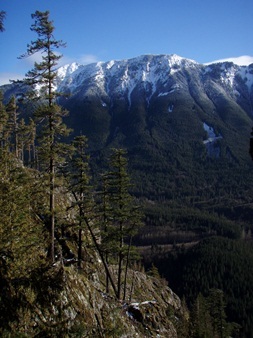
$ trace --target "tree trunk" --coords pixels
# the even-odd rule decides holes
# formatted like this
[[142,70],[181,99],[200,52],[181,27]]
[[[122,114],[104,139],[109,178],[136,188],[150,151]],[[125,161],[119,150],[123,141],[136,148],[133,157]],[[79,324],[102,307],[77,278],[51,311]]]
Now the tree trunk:
[[[123,251],[122,253],[123,247],[123,238],[121,234],[120,244],[119,253],[118,271],[118,281],[117,285],[118,291],[117,296],[118,294],[118,299],[120,299],[121,295],[121,280],[122,272],[123,256]],[[121,232],[122,234],[122,230],[121,228]],[[122,224],[121,227],[122,229]]]
[[127,281],[127,277],[129,262],[130,255],[130,251],[132,244],[132,237],[131,235],[130,241],[128,245],[128,249],[126,263],[125,271],[124,282],[123,298],[124,301],[126,297],[126,289]]
[[55,261],[55,247],[54,243],[55,231],[55,169],[54,160],[51,156],[50,163],[50,213],[51,233],[51,259],[53,265]]

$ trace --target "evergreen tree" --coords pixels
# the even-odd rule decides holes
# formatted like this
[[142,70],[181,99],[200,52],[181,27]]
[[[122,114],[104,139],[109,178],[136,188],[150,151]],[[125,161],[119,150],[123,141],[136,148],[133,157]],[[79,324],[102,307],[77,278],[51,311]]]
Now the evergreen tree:
[[[31,167],[31,161],[35,161],[35,148],[36,126],[34,121],[30,117],[28,125],[26,124],[24,119],[19,120],[18,106],[17,106],[15,97],[13,95],[5,107],[3,101],[3,96],[0,91],[0,148],[5,149],[14,153],[16,158],[20,159],[23,163],[27,162]],[[27,150],[27,156],[25,155]]]
[[13,95],[6,106],[6,111],[8,115],[8,125],[10,137],[10,150],[12,150],[16,157],[17,158],[19,157],[18,146],[18,111],[17,113],[18,107],[16,103],[16,100],[14,96]]
[[0,336],[3,328],[9,329],[13,322],[18,320],[18,314],[21,309],[30,307],[28,299],[31,294],[30,287],[32,283],[31,278],[32,274],[43,264],[44,258],[44,247],[45,245],[42,226],[41,222],[35,221],[35,215],[33,211],[33,205],[36,198],[36,194],[31,183],[34,179],[33,174],[23,167],[13,154],[7,151],[0,152],[0,210],[1,214],[0,225],[0,326]]
[[24,164],[24,160],[25,146],[27,142],[27,127],[23,118],[22,118],[19,123],[18,125],[17,134],[17,149],[18,157]]
[[216,289],[210,289],[210,294],[208,298],[209,308],[210,316],[211,314],[213,333],[213,337],[226,338],[230,337],[230,331],[229,333],[227,332],[228,328],[227,321],[226,323],[225,305],[224,298],[222,290]]
[[8,134],[7,130],[9,129],[7,127],[8,123],[8,115],[6,111],[5,105],[3,103],[3,95],[1,91],[0,92],[0,147],[2,150],[6,147],[7,143]]
[[[122,149],[113,149],[113,152],[109,162],[110,170],[104,174],[103,179],[102,203],[103,227],[102,245],[106,251],[108,256],[115,257],[117,262],[118,269],[117,276],[117,296],[120,300],[122,292],[122,282],[123,284],[123,297],[125,300],[126,292],[126,280],[132,248],[132,238],[137,232],[141,223],[141,216],[139,209],[129,191],[131,186],[129,176],[127,172],[127,166],[126,151]],[[126,266],[122,266],[124,262]],[[123,278],[123,271],[124,273],[124,281]]]
[[81,267],[82,256],[83,238],[83,232],[86,228],[85,223],[85,219],[90,219],[93,215],[93,207],[91,191],[89,171],[89,162],[88,164],[89,157],[86,152],[87,144],[87,138],[84,136],[76,136],[72,143],[73,147],[73,154],[70,162],[67,167],[67,171],[65,175],[67,177],[69,189],[74,197],[74,202],[71,207],[77,207],[77,211],[76,213],[77,217],[78,239],[78,267]]
[[34,64],[34,68],[27,73],[25,79],[21,82],[32,87],[32,96],[47,102],[47,104],[42,104],[36,112],[37,119],[43,122],[40,153],[41,157],[40,161],[46,159],[47,167],[49,174],[49,207],[51,234],[51,251],[50,255],[53,264],[55,259],[54,245],[55,231],[55,191],[56,169],[56,165],[59,161],[59,144],[58,139],[67,135],[69,131],[63,123],[61,118],[67,113],[61,107],[56,104],[56,99],[59,94],[54,89],[55,82],[57,76],[56,67],[61,56],[56,53],[55,50],[66,45],[60,40],[55,40],[53,33],[54,29],[53,22],[49,20],[49,11],[42,12],[36,11],[32,16],[34,23],[30,29],[38,35],[37,40],[31,42],[27,48],[27,52],[19,57],[22,58],[38,53],[42,53],[42,61]]
[[[50,106],[54,103],[55,99],[59,94],[54,90],[54,86],[57,75],[57,67],[59,60],[63,57],[54,51],[66,45],[62,40],[55,40],[53,33],[55,29],[53,22],[49,20],[49,11],[41,12],[37,11],[30,16],[34,19],[34,24],[31,25],[31,31],[35,32],[38,36],[37,40],[31,42],[27,47],[27,52],[19,57],[22,59],[28,57],[36,53],[40,53],[42,56],[42,61],[38,63],[36,61],[33,69],[27,72],[25,79],[21,81],[22,83],[33,87],[33,89],[37,88],[33,93],[34,96],[39,97],[48,101],[48,106]],[[38,87],[41,90],[38,92]]]
[[3,32],[5,30],[4,25],[4,20],[6,16],[6,12],[2,10],[0,12],[0,32]]
[[[108,192],[107,194],[108,188],[106,176],[107,175],[102,175],[102,187],[101,185],[102,190],[99,193],[101,200],[100,210],[101,220],[100,230],[102,235],[103,240],[101,244],[102,244],[101,248],[103,252],[103,254],[105,258],[106,264],[109,265],[109,257],[111,248],[109,247],[108,242],[108,238],[110,241],[108,234],[108,229],[109,225],[108,218],[108,214],[110,210],[110,206]],[[106,293],[109,293],[109,279],[107,275],[106,278]]]
[[213,334],[211,322],[211,318],[207,301],[202,295],[203,294],[199,294],[196,299],[193,305],[190,318],[190,337],[199,338],[213,338]]
[[27,136],[26,149],[28,153],[28,157],[27,162],[30,167],[38,168],[37,167],[37,155],[35,142],[36,136],[36,124],[35,122],[31,117],[27,126]]
[[[113,289],[115,296],[117,296],[116,287],[111,274],[109,270],[107,261],[96,234],[96,230],[98,230],[97,223],[97,218],[95,210],[95,205],[92,194],[90,182],[89,167],[89,157],[86,152],[87,144],[87,138],[83,135],[75,137],[72,143],[73,147],[73,154],[68,166],[64,169],[66,178],[68,182],[69,191],[74,195],[74,201],[71,206],[77,209],[76,216],[78,232],[78,266],[81,267],[83,244],[83,234],[84,230],[87,230],[101,259],[105,269],[107,279],[110,283]],[[109,292],[108,288],[106,292]]]

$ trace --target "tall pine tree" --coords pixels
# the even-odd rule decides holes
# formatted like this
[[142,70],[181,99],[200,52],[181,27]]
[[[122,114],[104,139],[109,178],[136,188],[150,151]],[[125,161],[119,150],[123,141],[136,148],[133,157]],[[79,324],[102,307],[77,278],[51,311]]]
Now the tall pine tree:
[[66,45],[60,40],[55,40],[53,33],[55,29],[53,22],[49,20],[49,11],[42,12],[38,11],[31,15],[34,22],[30,29],[37,34],[38,38],[30,43],[27,48],[27,52],[19,58],[24,58],[39,52],[42,56],[42,61],[34,64],[34,68],[27,73],[25,78],[21,83],[28,85],[32,88],[32,96],[41,99],[42,103],[36,113],[37,120],[42,121],[43,125],[42,130],[40,154],[42,158],[38,161],[46,160],[46,164],[49,175],[49,206],[51,237],[51,249],[50,256],[53,264],[55,260],[55,246],[54,242],[55,234],[55,217],[56,209],[55,204],[56,164],[60,161],[59,154],[59,150],[65,147],[60,147],[59,140],[62,136],[66,136],[69,132],[63,123],[61,118],[67,113],[61,107],[56,104],[56,99],[59,94],[55,89],[55,83],[57,75],[57,65],[62,56],[55,52],[56,50]]

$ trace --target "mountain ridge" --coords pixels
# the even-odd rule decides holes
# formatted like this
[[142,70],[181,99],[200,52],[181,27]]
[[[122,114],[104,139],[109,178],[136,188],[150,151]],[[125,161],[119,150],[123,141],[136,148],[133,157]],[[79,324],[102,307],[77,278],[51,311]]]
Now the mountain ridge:
[[[80,80],[80,73],[83,73],[83,80],[93,76],[98,81],[101,77],[106,76],[109,72],[112,77],[117,74],[117,69],[124,68],[125,66],[125,72],[121,78],[126,81],[128,78],[128,69],[133,64],[143,64],[146,68],[139,69],[139,74],[135,72],[131,75],[137,75],[142,76],[141,80],[150,82],[152,83],[155,78],[148,78],[148,73],[153,75],[152,68],[156,71],[159,69],[166,69],[168,73],[173,73],[177,67],[190,68],[196,66],[209,70],[218,65],[231,63],[231,61],[226,61],[220,62],[220,61],[204,64],[197,63],[196,61],[181,57],[175,54],[167,55],[144,55],[134,58],[117,61],[113,60],[106,62],[98,62],[87,65],[83,65],[76,63],[69,64],[59,68],[58,73],[57,85],[61,87],[68,86],[73,89],[75,87],[73,81],[78,75]],[[234,69],[236,75],[240,71],[244,76],[248,76],[248,69],[251,65],[245,66],[239,66],[234,63],[234,66],[229,68]],[[80,83],[76,80],[76,87]],[[233,73],[229,73],[231,79],[232,77]],[[229,75],[224,73],[225,78]],[[252,83],[252,77],[251,75],[251,85]]]
[[[204,65],[189,59],[183,58],[175,54],[150,55],[141,55],[135,58],[117,61],[100,62],[87,65],[81,65],[74,63],[59,68],[55,89],[59,92],[67,94],[68,98],[61,98],[59,102],[71,112],[69,121],[72,127],[84,125],[83,132],[90,134],[90,129],[89,120],[95,119],[97,125],[106,121],[105,129],[107,129],[103,144],[107,144],[113,139],[115,135],[120,133],[127,137],[126,126],[141,118],[143,129],[152,133],[154,119],[164,118],[163,114],[167,114],[166,125],[168,120],[175,121],[184,115],[184,119],[192,118],[197,122],[200,136],[203,140],[207,139],[204,123],[214,130],[215,134],[224,136],[224,129],[236,130],[240,119],[240,127],[247,128],[247,132],[253,116],[253,64],[246,66],[238,66],[231,62],[227,62]],[[9,97],[19,91],[19,87],[11,85],[2,86],[5,92],[5,97]],[[154,111],[160,111],[159,115],[154,116]],[[173,133],[173,122],[169,131]],[[130,111],[135,111],[131,117]],[[194,110],[196,116],[191,116]],[[73,120],[80,119],[78,123]],[[84,128],[86,123],[89,128]],[[100,130],[105,128],[101,125]],[[91,136],[90,141],[94,143]],[[183,107],[184,112],[180,113]]]
[[240,66],[248,66],[253,63],[253,56],[247,55],[244,55],[236,57],[232,57],[216,60],[209,62],[203,63],[206,65],[216,63],[228,62],[232,62]]
[[[232,136],[237,143],[236,147],[243,145],[243,149],[238,149],[237,154],[229,156],[233,158],[240,158],[240,152],[246,154],[247,141],[238,140],[250,132],[253,114],[253,64],[246,66],[238,66],[231,62],[227,62],[204,65],[189,59],[183,58],[175,54],[169,55],[143,55],[136,58],[117,61],[100,62],[87,65],[81,65],[74,63],[59,68],[55,89],[59,92],[64,93],[68,96],[59,99],[59,103],[69,110],[70,114],[66,121],[76,133],[86,133],[92,149],[107,147],[113,143],[128,147],[132,142],[129,137],[135,135],[135,143],[138,138],[148,138],[154,142],[154,134],[163,133],[162,139],[171,139],[175,144],[178,135],[202,143],[209,139],[206,149],[209,154],[222,154],[221,149],[210,151],[210,138],[207,131],[211,129],[216,136],[212,142],[219,148],[228,140],[230,144],[224,145],[224,154],[233,154],[234,143]],[[21,89],[12,85],[7,85],[2,87],[7,98],[18,93]],[[179,124],[188,126],[179,129]],[[223,139],[218,139],[219,134]]]
[[[229,62],[206,65],[198,64],[197,62],[174,55],[145,55],[128,60],[103,62],[91,64],[86,66],[73,64],[60,69],[56,90],[69,94],[69,98],[59,100],[70,112],[70,126],[75,130],[74,114],[79,121],[78,126],[84,125],[83,132],[87,132],[89,140],[92,144],[97,141],[91,135],[90,129],[95,128],[89,124],[92,119],[96,119],[96,125],[103,124],[99,129],[104,135],[102,144],[108,144],[120,133],[124,139],[128,138],[126,127],[133,123],[131,132],[136,129],[136,120],[141,120],[142,128],[152,134],[153,124],[151,120],[163,118],[166,113],[168,119],[175,121],[180,118],[186,119],[198,119],[198,126],[200,139],[207,140],[204,123],[213,129],[217,135],[224,135],[229,133],[223,129],[237,129],[238,124],[243,128],[245,133],[249,133],[253,112],[253,64],[248,66],[239,66]],[[169,135],[173,134],[173,125],[171,125]],[[154,111],[160,111],[159,115],[154,115]],[[194,110],[197,116],[191,116]],[[184,113],[184,118],[181,112],[183,107]],[[133,115],[128,113],[135,111]]]

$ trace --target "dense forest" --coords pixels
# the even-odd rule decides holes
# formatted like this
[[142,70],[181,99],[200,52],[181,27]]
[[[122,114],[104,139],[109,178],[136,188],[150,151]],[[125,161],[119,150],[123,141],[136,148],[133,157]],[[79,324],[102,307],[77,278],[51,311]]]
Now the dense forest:
[[[27,309],[49,302],[50,298],[57,302],[57,293],[64,286],[64,268],[73,264],[77,271],[82,270],[87,260],[98,259],[102,262],[105,293],[119,300],[125,300],[129,292],[129,270],[142,262],[149,274],[166,279],[169,285],[181,298],[187,314],[176,324],[178,337],[253,337],[253,302],[251,298],[253,263],[251,209],[253,176],[249,174],[249,166],[235,161],[227,162],[221,159],[214,161],[206,156],[205,148],[196,143],[177,139],[178,146],[185,150],[185,157],[177,157],[173,151],[168,155],[163,148],[157,149],[156,145],[148,146],[140,160],[135,149],[121,148],[118,141],[113,149],[102,149],[100,153],[89,150],[89,139],[83,135],[70,136],[72,132],[64,122],[68,120],[68,111],[59,104],[59,97],[65,94],[54,91],[57,66],[61,56],[55,51],[65,45],[61,40],[55,40],[53,22],[49,20],[49,12],[37,12],[31,15],[34,22],[30,29],[37,34],[37,40],[31,42],[22,58],[42,50],[43,57],[18,85],[22,88],[22,96],[12,96],[7,101],[2,93],[0,99],[0,210],[2,215],[0,225],[0,284],[1,288],[0,309],[0,332],[3,337],[55,337],[65,327],[62,316],[53,330],[36,326],[36,333],[26,332],[26,328],[18,326],[28,314]],[[201,155],[198,159],[199,167],[192,164],[193,150],[197,147]],[[81,337],[77,329],[65,337]],[[1,12],[1,31],[5,12]],[[129,172],[135,173],[130,180]],[[171,179],[165,175],[169,170]],[[172,316],[168,309],[168,317]]]

